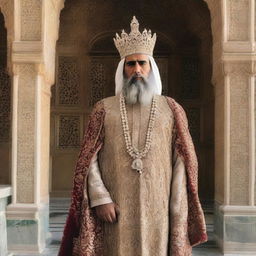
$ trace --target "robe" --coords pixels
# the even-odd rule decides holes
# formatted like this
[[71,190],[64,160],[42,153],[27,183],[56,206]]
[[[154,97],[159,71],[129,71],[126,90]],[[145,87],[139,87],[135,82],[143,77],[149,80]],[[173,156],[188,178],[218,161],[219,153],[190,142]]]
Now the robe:
[[[103,100],[97,104],[91,116],[84,143],[75,172],[73,196],[71,206],[64,233],[59,255],[136,256],[151,256],[155,255],[164,256],[191,255],[191,246],[206,241],[207,237],[204,218],[198,197],[197,188],[197,163],[193,145],[188,131],[186,118],[183,110],[173,99],[162,96],[157,96],[157,111],[151,148],[143,161],[144,166],[142,175],[131,169],[132,158],[127,154],[120,119],[119,96],[115,96]],[[104,224],[98,220],[93,209],[89,208],[88,197],[84,191],[90,163],[96,153],[99,153],[99,164],[103,180],[114,202],[119,205],[121,213],[116,224]],[[144,147],[150,108],[137,106],[127,106],[128,118],[133,144],[140,148]],[[172,166],[173,153],[178,155],[185,161],[186,175],[181,176],[181,183],[185,189],[172,189],[175,187]],[[180,194],[178,203],[173,207],[177,193]]]

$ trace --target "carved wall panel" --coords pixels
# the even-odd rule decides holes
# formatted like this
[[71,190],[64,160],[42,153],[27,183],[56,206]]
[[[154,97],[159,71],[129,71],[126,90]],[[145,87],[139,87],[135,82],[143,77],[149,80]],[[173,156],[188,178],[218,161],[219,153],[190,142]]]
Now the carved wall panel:
[[187,99],[185,100],[192,99],[198,99],[200,96],[200,92],[199,67],[199,63],[197,58],[193,57],[183,57],[182,62],[182,75],[181,73],[182,82],[181,95],[182,99]]
[[249,40],[250,16],[249,4],[249,0],[227,0],[228,8],[228,25],[229,23],[228,32],[228,40],[233,41],[247,41]]
[[231,91],[230,92],[230,103],[231,105],[230,116],[230,168],[231,172],[230,177],[230,196],[231,204],[236,205],[247,205],[248,203],[249,166],[249,130],[248,126],[249,122],[248,103],[248,76],[240,74],[230,76]]
[[11,94],[10,96],[11,89],[10,78],[9,76],[4,68],[0,67],[0,143],[2,143],[9,142],[10,138],[10,110]]
[[58,132],[58,148],[63,149],[74,148],[78,148],[80,147],[81,139],[81,125],[82,123],[81,116],[75,115],[71,115],[63,114],[56,117],[58,118],[57,122],[58,122],[57,126]]
[[42,14],[42,0],[22,0],[21,2],[20,0],[21,8],[21,40],[34,41],[39,41],[41,40],[42,20],[41,22]]
[[34,156],[35,148],[35,129],[34,125],[35,123],[35,94],[36,74],[34,65],[30,64],[20,65],[19,72],[20,82],[19,80],[18,97],[18,121],[17,156],[17,203],[33,203],[34,197],[34,182],[35,154]]
[[89,65],[90,69],[89,73],[90,89],[91,94],[90,96],[89,105],[92,106],[98,101],[104,98],[104,89],[106,85],[106,77],[104,64],[96,61],[97,60],[92,60]]
[[79,70],[78,59],[77,57],[63,56],[59,56],[58,61],[58,69],[57,84],[56,88],[57,92],[56,97],[57,95],[57,101],[58,105],[62,105],[75,106],[79,105],[80,101],[79,96]]

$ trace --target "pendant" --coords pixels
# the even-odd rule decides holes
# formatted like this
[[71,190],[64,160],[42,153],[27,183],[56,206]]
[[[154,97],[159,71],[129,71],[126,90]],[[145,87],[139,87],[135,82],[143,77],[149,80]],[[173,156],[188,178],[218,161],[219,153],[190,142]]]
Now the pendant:
[[139,158],[137,158],[133,160],[132,165],[131,164],[132,169],[137,170],[138,173],[141,174],[142,174],[143,164],[142,160]]

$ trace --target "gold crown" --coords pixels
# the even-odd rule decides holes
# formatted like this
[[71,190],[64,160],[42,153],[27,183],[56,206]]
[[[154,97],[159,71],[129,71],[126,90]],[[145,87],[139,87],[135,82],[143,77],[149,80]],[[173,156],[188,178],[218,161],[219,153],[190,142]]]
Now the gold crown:
[[156,34],[151,35],[151,30],[146,30],[145,28],[142,34],[139,30],[139,25],[138,21],[134,15],[130,25],[131,27],[131,31],[129,35],[123,30],[122,29],[121,38],[116,32],[116,38],[113,38],[116,47],[119,52],[121,59],[125,57],[126,56],[137,53],[144,54],[152,56],[156,40]]

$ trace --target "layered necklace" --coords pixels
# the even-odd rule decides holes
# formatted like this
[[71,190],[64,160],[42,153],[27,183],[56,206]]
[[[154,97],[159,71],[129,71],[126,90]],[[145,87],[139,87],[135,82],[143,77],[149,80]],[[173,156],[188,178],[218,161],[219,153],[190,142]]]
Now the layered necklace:
[[148,127],[146,135],[145,145],[143,149],[140,150],[133,146],[131,140],[130,132],[129,128],[128,121],[127,113],[125,103],[125,99],[122,93],[120,95],[120,106],[121,120],[125,142],[127,153],[132,157],[133,161],[131,167],[132,169],[137,171],[141,175],[143,170],[143,165],[142,158],[144,158],[148,152],[151,146],[152,140],[152,133],[155,121],[156,115],[156,100],[155,96],[154,96],[152,101],[149,120]]

